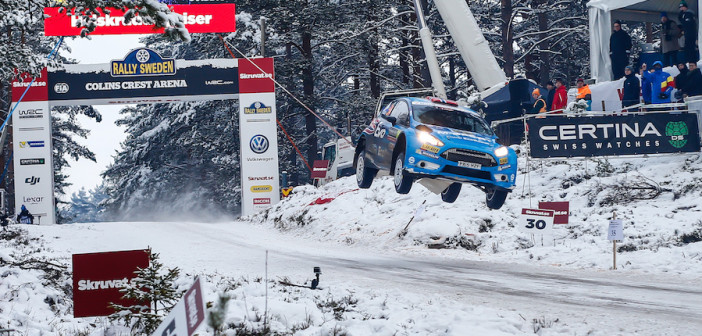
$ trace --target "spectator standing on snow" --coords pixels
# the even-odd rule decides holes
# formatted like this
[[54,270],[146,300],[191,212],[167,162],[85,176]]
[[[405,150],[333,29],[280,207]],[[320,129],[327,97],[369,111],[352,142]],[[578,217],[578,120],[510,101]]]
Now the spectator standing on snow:
[[699,54],[697,48],[698,33],[697,29],[698,29],[695,13],[689,10],[687,2],[683,1],[679,4],[680,12],[678,17],[681,25],[684,36],[684,44],[685,62],[697,62],[699,59]]
[[535,88],[532,93],[532,97],[536,100],[532,108],[529,112],[531,114],[547,113],[546,103],[545,100],[541,94],[539,89]]
[[645,77],[642,74],[641,79],[641,84],[642,98],[644,102],[645,105],[649,105],[652,104],[652,85],[650,81]]
[[646,63],[642,65],[641,75],[651,83],[652,91],[651,99],[653,104],[665,104],[671,102],[671,93],[675,85],[673,77],[669,73],[662,71],[663,65],[661,61],[656,61],[653,66],[654,68],[653,72],[646,71],[647,67]]
[[664,58],[664,66],[673,66],[678,64],[677,54],[680,49],[679,39],[681,32],[675,21],[669,19],[667,13],[663,12],[661,15],[661,21],[662,25],[660,33],[661,47]]
[[546,85],[546,87],[548,91],[546,99],[546,106],[547,110],[551,110],[551,109],[555,95],[555,87],[552,81],[549,81]]
[[640,100],[641,92],[641,84],[638,77],[635,74],[632,66],[627,66],[625,69],[625,76],[626,80],[624,81],[623,88],[622,106],[625,108],[634,105],[639,104]]
[[22,205],[20,214],[17,215],[17,221],[18,223],[27,224],[33,224],[33,220],[34,216],[29,212],[25,205]]
[[686,78],[685,82],[686,84],[685,88],[685,92],[689,97],[696,96],[702,96],[702,73],[695,62],[691,62],[689,65],[689,71]]
[[612,71],[614,76],[614,80],[618,80],[624,76],[624,69],[629,63],[630,54],[632,46],[631,36],[623,30],[621,26],[621,21],[616,21],[613,26],[614,31],[610,39],[610,56],[612,63]]
[[553,102],[551,110],[552,111],[565,109],[567,105],[567,90],[565,86],[565,80],[561,78],[557,79],[555,84],[556,88]]
[[589,87],[585,82],[583,78],[579,78],[576,83],[578,91],[576,97],[577,100],[585,100],[587,103],[587,111],[591,111],[592,103],[592,93]]

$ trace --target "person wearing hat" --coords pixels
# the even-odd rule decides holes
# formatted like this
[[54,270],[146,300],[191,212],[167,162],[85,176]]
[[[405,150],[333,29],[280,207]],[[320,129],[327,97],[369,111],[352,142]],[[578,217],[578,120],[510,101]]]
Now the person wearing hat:
[[698,32],[697,31],[698,28],[696,20],[695,13],[690,10],[685,0],[679,4],[680,12],[678,17],[681,25],[684,37],[684,45],[683,49],[685,54],[685,62],[695,62],[699,61],[699,53],[697,49]]
[[33,216],[28,210],[25,205],[21,205],[21,210],[20,214],[17,215],[17,221],[18,223],[27,224],[33,224]]
[[627,66],[625,69],[625,76],[626,80],[624,82],[622,92],[623,93],[622,100],[622,106],[625,108],[634,105],[639,104],[641,95],[641,84],[638,78],[635,74],[632,66]]
[[[557,78],[555,84],[556,88],[553,103],[550,111],[562,110],[566,108],[567,104],[567,90],[565,86],[565,79]],[[562,111],[557,113],[563,113]]]
[[610,56],[612,63],[612,69],[614,80],[618,80],[624,76],[624,69],[629,63],[630,54],[632,47],[632,43],[630,35],[621,28],[622,23],[618,19],[613,26],[613,32],[610,39]]
[[656,61],[653,66],[655,71],[651,72],[647,71],[647,64],[643,63],[641,70],[641,75],[651,83],[652,91],[651,99],[653,104],[664,104],[671,103],[671,94],[675,86],[673,77],[669,73],[662,71],[663,65],[661,61]]
[[587,103],[587,111],[591,111],[592,103],[592,93],[589,87],[585,82],[583,78],[578,78],[577,81],[577,87],[578,91],[576,97],[577,100],[585,100]]
[[532,109],[528,112],[531,114],[547,113],[546,103],[545,99],[543,97],[540,92],[539,88],[535,88],[532,93],[532,96],[535,100],[535,104],[534,102]]
[[546,106],[547,110],[550,110],[553,104],[553,102],[555,95],[555,87],[552,81],[549,81],[546,85],[546,87],[548,91],[546,98]]
[[686,63],[680,62],[677,66],[680,73],[675,77],[675,87],[679,90],[676,94],[676,100],[680,100],[687,94],[686,90],[687,84],[686,86],[686,81],[689,71]]
[[661,47],[664,58],[664,66],[673,66],[678,63],[677,54],[680,49],[679,38],[681,36],[681,32],[674,20],[669,19],[667,13],[663,12],[661,14],[661,22],[662,24],[660,33]]

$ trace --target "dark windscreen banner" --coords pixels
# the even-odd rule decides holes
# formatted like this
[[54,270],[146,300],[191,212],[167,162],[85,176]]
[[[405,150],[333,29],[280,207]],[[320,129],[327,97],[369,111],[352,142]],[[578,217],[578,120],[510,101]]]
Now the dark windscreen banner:
[[528,135],[531,158],[582,157],[613,156],[692,152],[700,152],[700,136],[698,126],[698,116],[694,113],[652,113],[639,115],[574,117],[559,116],[543,118],[532,118],[527,121],[529,131]]
[[148,75],[140,74],[131,76],[122,74],[129,73],[130,68],[114,62],[110,68],[117,71],[112,71],[104,66],[98,69],[92,69],[93,66],[67,66],[62,70],[53,71],[48,78],[49,98],[53,105],[109,104],[175,102],[185,100],[220,99],[233,99],[239,92],[238,69],[234,60],[189,61],[175,60],[175,69],[167,63],[162,63],[163,72]]

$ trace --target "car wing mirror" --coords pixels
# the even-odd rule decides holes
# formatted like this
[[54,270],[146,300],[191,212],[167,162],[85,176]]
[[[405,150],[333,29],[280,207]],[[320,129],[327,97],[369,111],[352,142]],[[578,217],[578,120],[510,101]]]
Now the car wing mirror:
[[397,118],[396,117],[390,116],[382,115],[383,118],[388,121],[394,126],[397,122]]

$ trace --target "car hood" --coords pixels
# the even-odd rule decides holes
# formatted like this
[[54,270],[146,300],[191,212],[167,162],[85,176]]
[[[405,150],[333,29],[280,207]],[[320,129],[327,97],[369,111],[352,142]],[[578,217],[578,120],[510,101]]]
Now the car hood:
[[431,134],[446,144],[444,146],[459,146],[463,148],[468,148],[478,150],[493,150],[500,147],[494,136],[485,135],[477,133],[438,126],[425,125],[433,130]]

